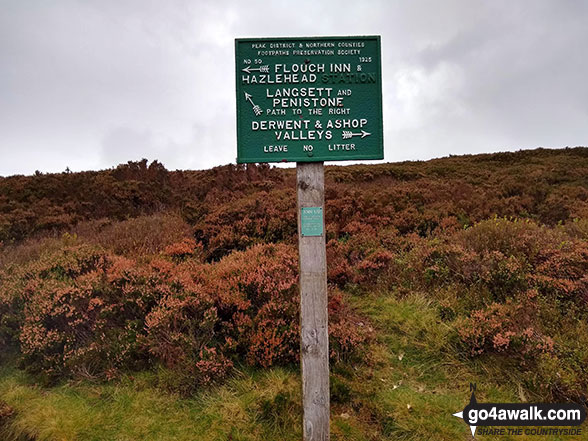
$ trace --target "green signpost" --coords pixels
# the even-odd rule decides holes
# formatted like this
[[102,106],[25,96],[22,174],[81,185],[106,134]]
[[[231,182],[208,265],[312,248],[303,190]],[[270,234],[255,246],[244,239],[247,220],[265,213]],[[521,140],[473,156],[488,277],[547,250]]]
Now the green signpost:
[[297,162],[297,178],[301,352],[303,409],[303,441],[328,441],[330,412],[329,389],[329,367],[326,258],[324,208],[324,161],[383,159],[382,88],[380,41],[379,36],[235,39],[236,69],[238,163]]
[[382,90],[380,36],[359,36],[354,37],[271,38],[251,39],[236,39],[236,70],[238,163],[271,162],[309,162],[350,160],[383,159]]

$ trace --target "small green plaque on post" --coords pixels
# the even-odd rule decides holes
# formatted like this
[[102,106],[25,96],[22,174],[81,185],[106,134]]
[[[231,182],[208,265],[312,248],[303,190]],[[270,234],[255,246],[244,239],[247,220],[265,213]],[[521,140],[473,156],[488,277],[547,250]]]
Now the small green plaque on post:
[[300,219],[301,219],[301,236],[323,236],[323,207],[302,207]]
[[380,36],[344,36],[336,37],[273,38],[235,39],[238,163],[301,162],[383,159],[382,87]]

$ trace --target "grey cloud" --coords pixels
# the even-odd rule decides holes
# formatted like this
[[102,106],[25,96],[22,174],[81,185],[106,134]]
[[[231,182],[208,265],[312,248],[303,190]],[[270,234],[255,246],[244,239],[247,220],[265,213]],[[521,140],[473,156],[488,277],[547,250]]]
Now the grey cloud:
[[213,2],[180,0],[166,2],[105,0],[45,2],[38,0],[24,2],[0,1],[0,175],[46,171],[97,169],[144,157],[161,160],[168,168],[203,168],[235,161],[234,37],[382,34],[386,160],[423,159],[451,154],[548,146],[585,145],[588,138],[588,61],[584,47],[588,37],[588,6],[587,2],[538,0],[475,2],[469,0],[365,1],[217,1]]

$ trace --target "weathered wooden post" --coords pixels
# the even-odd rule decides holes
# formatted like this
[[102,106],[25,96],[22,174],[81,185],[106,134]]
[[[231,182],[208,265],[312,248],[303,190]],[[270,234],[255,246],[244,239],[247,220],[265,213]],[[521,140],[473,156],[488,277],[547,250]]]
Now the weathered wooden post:
[[329,441],[329,423],[330,411],[329,388],[329,365],[326,250],[324,227],[324,171],[323,162],[297,164],[298,233],[299,237],[300,295],[301,356],[303,400],[303,428],[305,441]]
[[303,402],[303,441],[329,441],[329,356],[324,201],[324,161],[383,159],[382,94],[379,36],[351,37],[255,38],[235,39],[237,108],[237,163],[297,162],[298,229],[300,262],[301,348]]

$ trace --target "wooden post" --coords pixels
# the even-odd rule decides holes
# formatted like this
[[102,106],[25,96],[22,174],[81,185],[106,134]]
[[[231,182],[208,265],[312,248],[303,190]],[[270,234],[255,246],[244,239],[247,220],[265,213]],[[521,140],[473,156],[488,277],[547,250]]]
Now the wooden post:
[[[326,441],[330,439],[329,426],[330,410],[329,387],[329,365],[326,254],[324,218],[324,169],[323,162],[297,163],[298,230],[299,240],[301,339],[302,389],[303,397],[303,441]],[[301,212],[303,207],[321,207],[322,235],[302,235]]]

